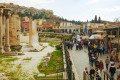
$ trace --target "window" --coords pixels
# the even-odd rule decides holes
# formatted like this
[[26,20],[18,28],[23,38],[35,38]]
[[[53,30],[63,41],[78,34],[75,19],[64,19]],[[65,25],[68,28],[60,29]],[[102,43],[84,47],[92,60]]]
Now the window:
[[25,28],[25,31],[27,31],[27,28]]
[[27,24],[25,24],[25,27],[27,27]]

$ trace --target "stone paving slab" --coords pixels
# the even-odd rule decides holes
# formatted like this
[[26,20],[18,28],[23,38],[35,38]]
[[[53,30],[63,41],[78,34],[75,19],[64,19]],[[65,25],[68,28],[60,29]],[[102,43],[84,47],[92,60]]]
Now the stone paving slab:
[[76,50],[74,46],[73,50],[69,50],[71,57],[73,61],[73,63],[75,66],[76,70],[78,74],[79,80],[83,80],[83,72],[86,66],[87,68],[88,66],[88,70],[90,68],[88,55],[85,50]]

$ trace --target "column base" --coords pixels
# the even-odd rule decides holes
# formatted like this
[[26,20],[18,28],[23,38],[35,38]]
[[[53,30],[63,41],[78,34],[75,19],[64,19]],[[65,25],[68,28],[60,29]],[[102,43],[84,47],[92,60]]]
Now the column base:
[[0,48],[0,54],[4,53],[4,52],[3,48]]
[[10,52],[11,51],[10,46],[5,46],[4,48],[5,52]]

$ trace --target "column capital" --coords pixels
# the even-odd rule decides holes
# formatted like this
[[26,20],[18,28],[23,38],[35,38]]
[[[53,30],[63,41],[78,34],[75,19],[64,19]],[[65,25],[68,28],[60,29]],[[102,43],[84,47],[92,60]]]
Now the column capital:
[[3,15],[4,14],[5,16],[9,16],[10,15],[10,11],[12,11],[8,8],[6,8],[5,7]]
[[0,8],[0,16],[3,15],[3,9]]

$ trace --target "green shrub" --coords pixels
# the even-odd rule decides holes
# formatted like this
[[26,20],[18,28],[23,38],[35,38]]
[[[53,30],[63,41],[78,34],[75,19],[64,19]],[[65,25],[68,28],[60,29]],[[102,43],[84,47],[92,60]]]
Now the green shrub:
[[56,45],[56,49],[58,50],[62,50],[62,44],[58,44],[60,45]]

